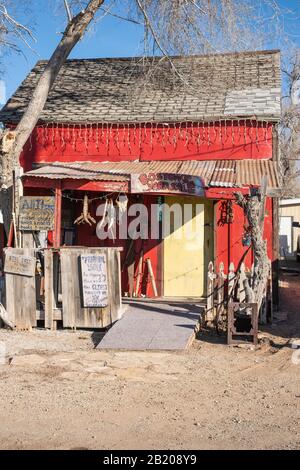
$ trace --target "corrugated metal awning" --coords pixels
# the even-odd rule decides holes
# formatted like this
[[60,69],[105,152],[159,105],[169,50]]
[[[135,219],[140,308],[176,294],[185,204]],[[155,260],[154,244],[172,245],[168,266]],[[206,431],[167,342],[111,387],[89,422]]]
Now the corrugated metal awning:
[[66,163],[56,162],[51,164],[46,164],[34,170],[24,173],[23,177],[34,177],[56,179],[82,179],[100,181],[128,181],[126,175],[116,175],[111,171],[105,173],[98,170],[95,164],[87,162],[82,162]]
[[50,164],[46,164],[34,170],[25,173],[24,176],[57,179],[81,179],[101,181],[129,181],[132,174],[147,173],[151,172],[155,173],[176,174],[196,176],[200,177],[205,185],[209,184],[215,165],[215,161],[153,161],[147,162],[135,161],[125,162],[83,162],[65,163],[57,162]]
[[237,187],[236,182],[237,178],[236,171],[236,161],[230,160],[221,160],[215,162],[215,168],[210,181],[210,186],[223,187]]
[[201,178],[205,187],[228,187],[259,186],[264,175],[268,175],[268,188],[279,188],[279,180],[275,162],[270,160],[221,160],[197,161],[193,160],[191,161],[151,161],[147,162],[135,161],[113,162],[81,162],[65,163],[57,162],[44,165],[23,175],[25,177],[34,177],[56,179],[81,179],[95,181],[129,181],[132,174],[146,173],[175,174],[195,176]]
[[277,173],[275,162],[270,160],[241,160],[236,162],[237,183],[240,187],[240,185],[248,185],[259,186],[261,182],[264,175],[268,176],[268,187],[273,188],[277,188],[280,186],[279,182],[278,171]]

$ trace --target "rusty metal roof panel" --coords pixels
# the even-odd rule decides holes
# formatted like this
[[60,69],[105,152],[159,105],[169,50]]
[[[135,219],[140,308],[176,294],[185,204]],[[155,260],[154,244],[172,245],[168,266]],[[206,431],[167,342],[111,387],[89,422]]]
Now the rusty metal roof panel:
[[237,180],[240,186],[246,185],[250,185],[259,186],[261,182],[264,175],[268,176],[268,187],[273,188],[279,188],[279,179],[277,170],[275,162],[270,160],[242,160],[236,162],[237,168]]
[[82,165],[65,163],[54,163],[50,165],[46,165],[26,173],[22,176],[46,178],[55,179],[82,179],[100,181],[124,181],[128,180],[128,177],[124,175],[113,175],[109,173],[101,172],[90,168],[86,165]]
[[274,161],[268,160],[221,160],[219,161],[152,161],[142,162],[138,161],[116,162],[84,162],[64,163],[58,162],[44,165],[34,170],[28,172],[23,176],[37,177],[41,177],[53,179],[82,179],[100,181],[126,181],[130,180],[130,176],[135,173],[170,173],[187,175],[201,177],[205,186],[224,187],[239,187],[247,185],[252,185],[256,186],[260,185],[262,177],[268,175],[268,186],[271,188],[279,188],[279,182],[278,175]]
[[180,161],[175,161],[171,160],[173,161],[154,161],[150,162],[150,171],[152,171],[156,173],[166,173],[177,174],[179,170],[180,166],[182,162]]
[[209,161],[187,161],[183,162],[179,170],[179,173],[193,176],[197,176],[201,177],[204,182],[204,184],[208,186],[214,171],[216,163],[213,159]]
[[144,162],[136,161],[124,161],[122,162],[84,162],[62,163],[58,162],[46,165],[26,173],[25,176],[59,179],[71,178],[78,179],[101,180],[120,181],[129,180],[131,174],[138,173],[150,173],[148,172],[182,174],[201,177],[206,185],[208,184],[212,174],[215,165],[215,161],[148,161]]
[[237,187],[236,172],[236,161],[230,160],[221,160],[215,162],[215,166],[210,182],[210,186],[225,187]]

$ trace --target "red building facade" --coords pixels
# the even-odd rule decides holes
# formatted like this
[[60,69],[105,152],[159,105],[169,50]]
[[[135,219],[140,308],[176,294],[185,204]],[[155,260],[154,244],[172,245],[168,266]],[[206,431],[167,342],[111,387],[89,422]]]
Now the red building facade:
[[[146,267],[146,260],[150,258],[158,296],[175,297],[202,297],[205,293],[205,276],[208,262],[213,260],[216,266],[223,261],[226,272],[231,261],[237,267],[246,250],[245,265],[250,269],[253,259],[247,236],[247,221],[242,210],[235,202],[234,192],[240,191],[245,195],[258,188],[263,177],[268,177],[268,194],[264,229],[269,258],[273,261],[276,257],[274,237],[274,203],[271,195],[279,185],[277,170],[276,125],[280,116],[280,59],[278,51],[258,52],[174,59],[178,66],[190,67],[191,84],[197,87],[198,93],[179,85],[176,89],[162,83],[158,86],[148,84],[148,90],[139,91],[139,85],[133,82],[131,74],[136,63],[133,59],[75,60],[66,63],[48,100],[44,113],[26,145],[20,159],[24,173],[22,179],[25,195],[56,195],[55,231],[48,233],[48,245],[57,247],[64,243],[82,246],[122,246],[122,293],[154,297],[156,293],[146,269],[142,270],[140,284],[135,286],[139,273],[139,259]],[[202,227],[198,242],[194,247],[185,239],[178,243],[172,238],[138,239],[134,241],[118,238],[100,241],[95,228],[101,219],[97,214],[98,205],[108,199],[116,206],[121,194],[128,198],[128,209],[133,203],[140,202],[150,209],[152,204],[190,203],[194,206],[198,203],[204,207],[199,218]],[[34,69],[4,108],[0,117],[8,128],[13,129],[21,115],[28,98],[28,90],[34,83],[43,67],[42,61]],[[88,195],[90,215],[96,220],[95,224],[74,225],[74,220],[81,214],[84,195]],[[137,174],[153,178],[153,184],[138,194],[134,189],[133,183]],[[178,182],[184,179],[189,182],[189,189],[184,191]],[[174,179],[167,191],[161,180]],[[201,194],[196,192],[194,181],[200,182]]]

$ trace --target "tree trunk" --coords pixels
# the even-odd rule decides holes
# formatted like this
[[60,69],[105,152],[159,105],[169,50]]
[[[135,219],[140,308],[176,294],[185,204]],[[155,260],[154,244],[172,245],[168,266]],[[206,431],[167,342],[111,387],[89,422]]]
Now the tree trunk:
[[[72,19],[68,24],[61,40],[48,62],[40,78],[25,112],[15,130],[15,139],[12,148],[10,152],[2,155],[2,190],[12,185],[12,174],[14,169],[19,167],[19,158],[23,148],[37,123],[47,100],[50,91],[61,68],[67,58],[74,47],[82,37],[86,29],[105,0],[91,0],[86,8]],[[18,205],[19,195],[18,184],[16,184],[15,191],[15,198],[16,212],[18,212]],[[2,207],[5,212],[6,201],[6,194],[2,194]]]
[[85,10],[74,17],[67,27],[59,44],[49,60],[45,69],[41,76],[30,101],[28,107],[16,129],[16,137],[12,151],[14,158],[14,162],[18,163],[19,156],[25,144],[34,128],[45,105],[48,95],[63,64],[75,46],[82,37],[86,29],[94,17],[97,11],[105,0],[91,0]]
[[249,223],[253,250],[254,254],[254,272],[253,277],[252,290],[254,301],[258,303],[258,311],[259,311],[266,293],[267,285],[270,273],[271,265],[267,253],[267,245],[266,240],[263,239],[263,225],[265,201],[265,194],[262,194],[260,198],[257,196],[253,196],[249,198],[245,198],[241,193],[235,193],[236,199],[239,206],[243,208]]

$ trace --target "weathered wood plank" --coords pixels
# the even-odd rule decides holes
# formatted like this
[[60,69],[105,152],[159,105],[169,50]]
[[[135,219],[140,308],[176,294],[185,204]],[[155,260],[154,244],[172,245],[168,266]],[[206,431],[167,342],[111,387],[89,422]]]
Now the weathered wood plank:
[[[64,327],[79,328],[103,328],[109,325],[121,316],[121,297],[120,274],[120,258],[119,251],[115,249],[95,248],[81,248],[76,250],[68,248],[61,248],[62,297],[63,309],[63,323]],[[84,308],[82,300],[81,283],[80,254],[92,254],[105,254],[107,258],[108,285],[108,306],[103,308]]]
[[53,267],[53,254],[51,250],[44,250],[44,261],[45,265],[44,269],[45,273],[45,328],[52,329],[54,320],[53,316],[54,302]]
[[35,246],[35,244],[32,232],[23,232],[22,235],[22,244],[23,248],[34,248]]
[[72,273],[72,261],[71,257],[72,255],[71,250],[66,249],[62,249],[60,254],[61,266],[62,292],[63,316],[63,326],[68,327],[75,328],[75,310],[76,306],[75,303],[74,282],[72,282],[73,276],[77,279],[77,267],[75,263],[74,269]]
[[213,320],[215,316],[214,307],[214,291],[215,285],[216,275],[214,272],[214,265],[212,261],[210,261],[208,265],[207,284],[207,300],[206,319],[207,321],[211,321]]
[[246,264],[242,263],[240,268],[238,282],[238,299],[240,303],[245,302],[246,298],[246,294],[244,286],[244,282],[246,278],[245,265]]
[[217,276],[217,317],[220,318],[224,313],[224,284],[227,277],[224,272],[224,265],[222,261],[219,266],[219,272]]
[[235,263],[231,262],[229,267],[228,280],[228,300],[232,300],[234,292],[235,280],[235,271],[234,264]]
[[[6,309],[10,319],[15,325],[17,329],[31,329],[31,327],[36,326],[36,301],[35,280],[35,276],[28,277],[16,274],[5,273],[6,297]],[[9,248],[4,252],[29,257],[35,257],[35,252],[33,249]]]
[[13,249],[6,251],[4,270],[7,273],[14,274],[31,277],[35,276],[36,266],[36,260],[34,255],[34,251],[32,250],[34,256],[29,256],[21,255],[14,253]]
[[[53,311],[53,321],[57,321],[62,320],[62,309],[54,308]],[[39,320],[45,320],[45,311],[43,310],[36,310],[36,319]]]
[[[27,277],[23,276],[22,289],[23,287],[22,295],[24,308],[23,309],[23,318],[25,323],[29,323],[31,327],[36,327],[37,323],[36,322],[36,287],[35,276],[31,277]],[[35,258],[35,249],[24,248],[24,255],[29,258]]]

